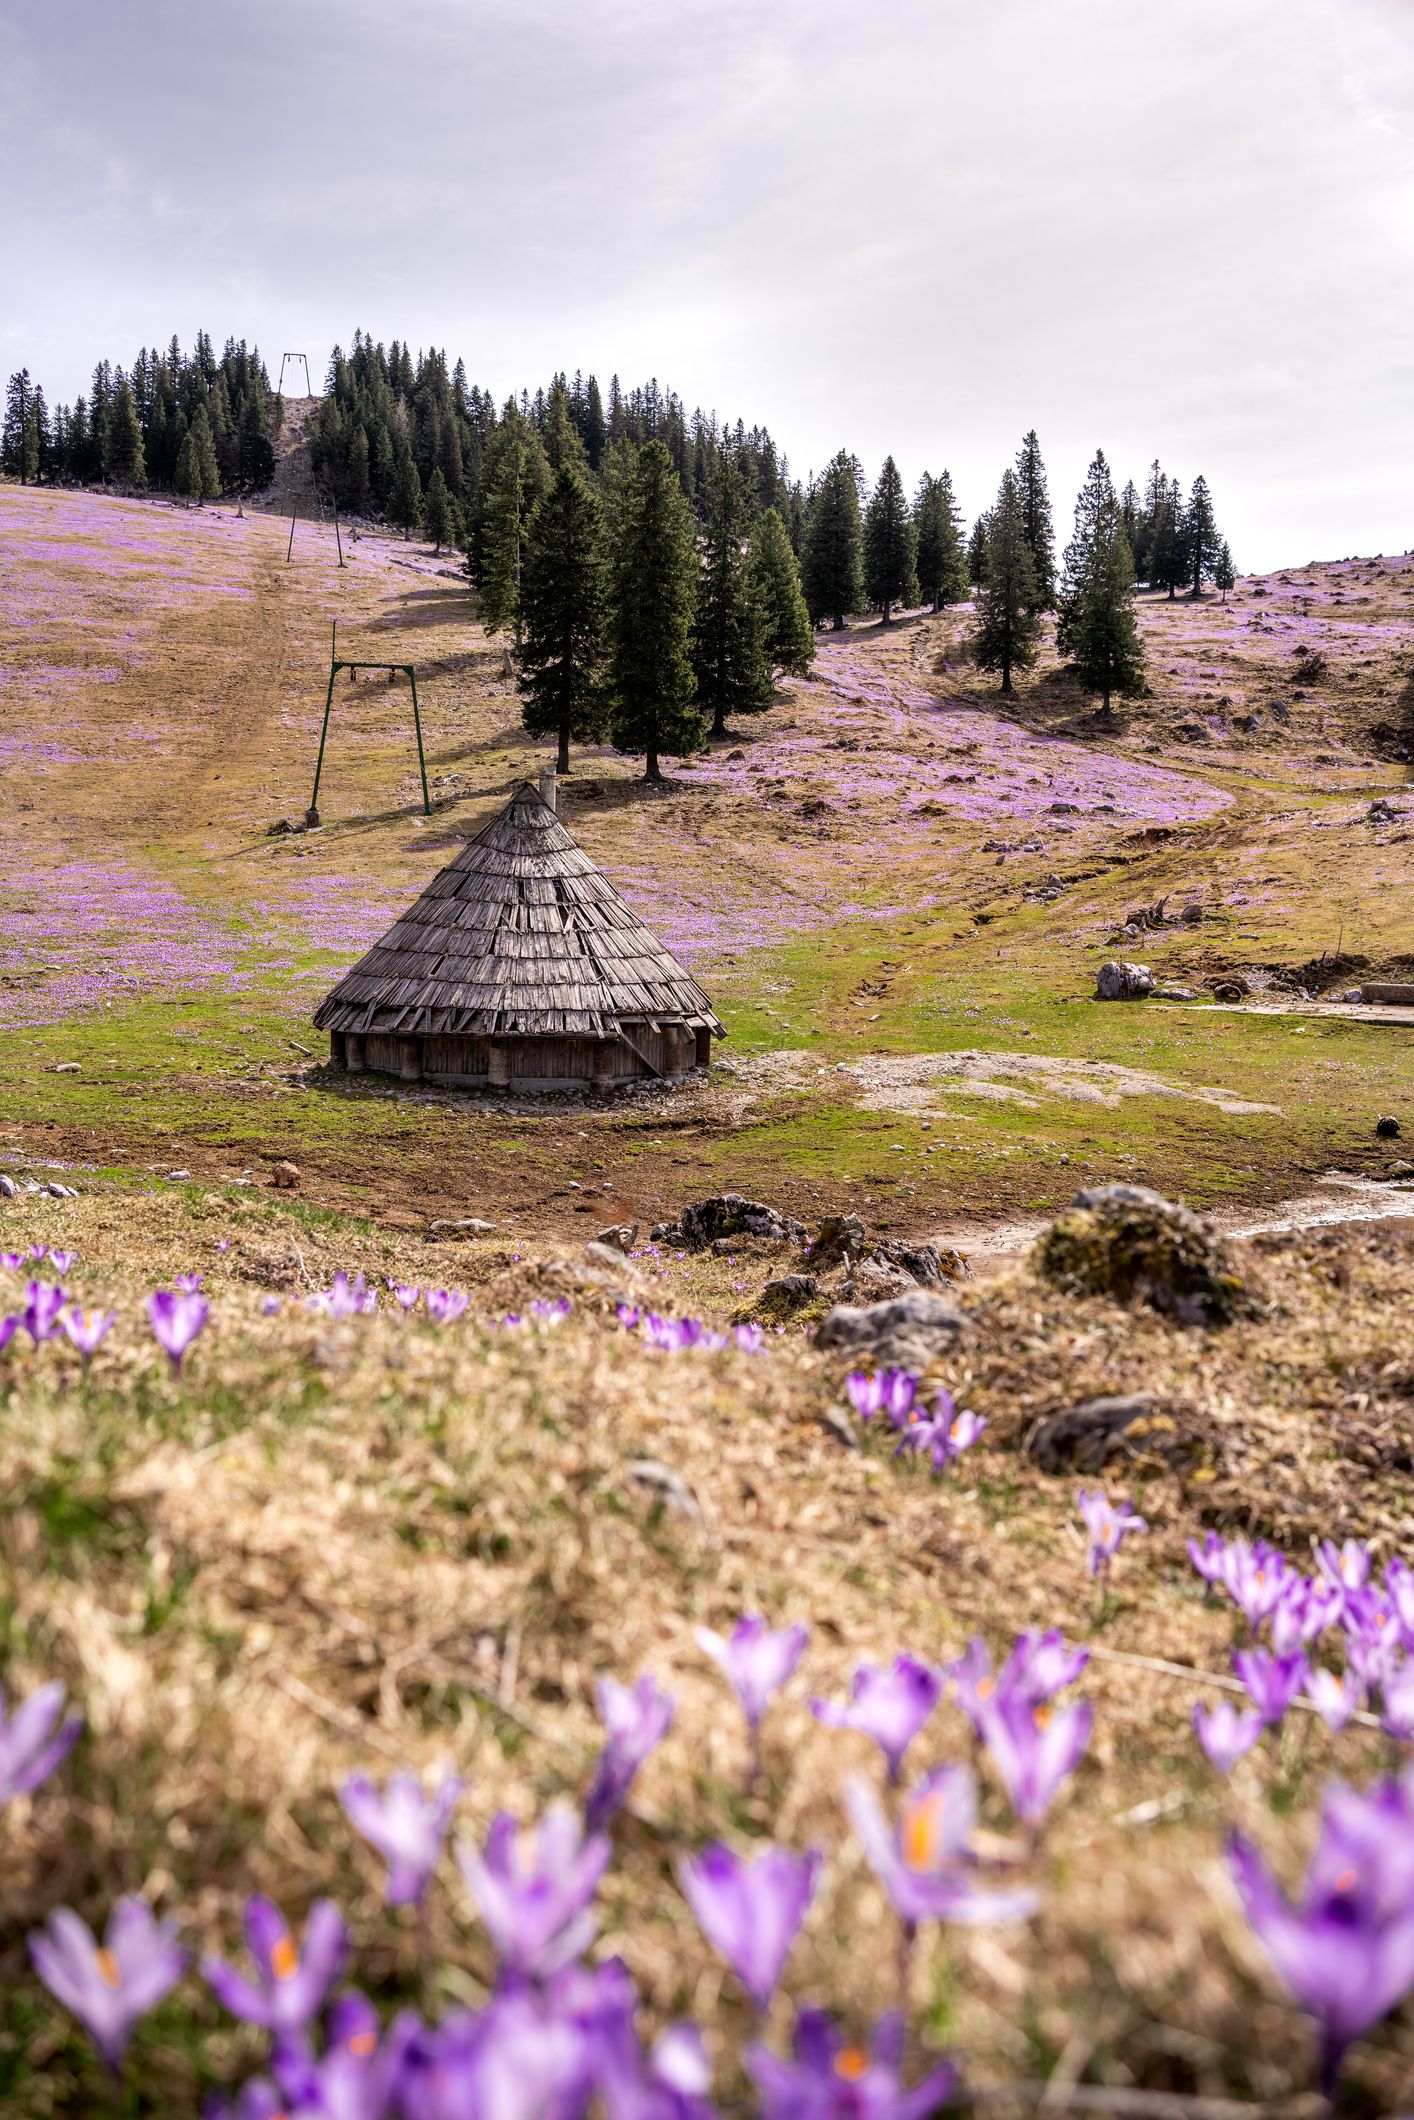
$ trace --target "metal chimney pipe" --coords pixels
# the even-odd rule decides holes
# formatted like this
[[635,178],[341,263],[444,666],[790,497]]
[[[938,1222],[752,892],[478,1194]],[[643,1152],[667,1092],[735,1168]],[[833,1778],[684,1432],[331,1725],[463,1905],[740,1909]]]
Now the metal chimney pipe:
[[552,765],[542,767],[539,776],[539,790],[541,798],[553,814],[557,814],[557,781],[556,768]]

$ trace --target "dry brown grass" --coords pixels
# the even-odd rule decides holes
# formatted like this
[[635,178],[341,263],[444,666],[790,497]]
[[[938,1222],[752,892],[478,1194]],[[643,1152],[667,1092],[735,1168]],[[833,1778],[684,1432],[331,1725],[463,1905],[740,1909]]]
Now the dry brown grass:
[[[76,1290],[120,1312],[87,1386],[64,1350],[10,1351],[0,1412],[0,1592],[9,1690],[57,1672],[84,1707],[91,1733],[52,1786],[8,1814],[6,2112],[80,2113],[93,2081],[77,2040],[26,1977],[18,1935],[61,1898],[94,1918],[119,1889],[145,1889],[207,1944],[233,1945],[242,1895],[263,1887],[292,1911],[330,1890],[350,1912],[362,1981],[388,2002],[420,1993],[415,1936],[381,1915],[376,1874],[344,1824],[333,1793],[345,1772],[453,1757],[469,1781],[461,1826],[476,1835],[502,1805],[529,1819],[553,1796],[582,1790],[597,1742],[593,1678],[650,1669],[678,1695],[675,1727],[642,1776],[603,1897],[604,1949],[623,1952],[656,2018],[696,2011],[729,2087],[747,2020],[672,1882],[672,1856],[716,1834],[825,1846],[831,1859],[786,1986],[861,2018],[893,2001],[893,1921],[846,1831],[839,1796],[845,1768],[873,1768],[864,1741],[815,1725],[807,1696],[842,1691],[854,1662],[907,1648],[940,1660],[981,1630],[995,1650],[1024,1626],[1057,1624],[1098,1651],[1082,1687],[1097,1709],[1092,1751],[1044,1836],[1045,1913],[1026,1931],[925,1936],[910,2002],[928,2040],[957,2045],[979,2084],[1048,2075],[1262,2099],[1298,2111],[1312,2044],[1236,1914],[1220,1862],[1223,1823],[1241,1821],[1294,1875],[1326,1775],[1367,1779],[1386,1763],[1381,1739],[1302,1718],[1222,1785],[1201,1758],[1187,1721],[1200,1687],[1124,1661],[1135,1654],[1225,1672],[1233,1622],[1204,1601],[1183,1545],[1204,1521],[1265,1531],[1304,1556],[1311,1536],[1357,1532],[1394,1551],[1406,1536],[1414,1247],[1407,1225],[1365,1225],[1240,1253],[1268,1308],[1258,1324],[1207,1337],[1011,1274],[966,1297],[973,1325],[944,1379],[992,1423],[982,1446],[941,1483],[891,1459],[881,1438],[848,1452],[819,1419],[840,1396],[840,1373],[797,1335],[773,1339],[767,1354],[653,1354],[588,1304],[560,1327],[493,1328],[505,1294],[543,1281],[546,1255],[354,1232],[242,1197],[189,1191],[8,1204],[2,1240],[77,1245]],[[1070,1481],[1043,1478],[1018,1448],[1034,1418],[1096,1391],[1153,1389],[1203,1443],[1182,1474],[1143,1465],[1113,1483],[1136,1494],[1154,1530],[1126,1547],[1103,1619],[1084,1569]],[[746,1608],[812,1625],[805,1671],[767,1720],[765,1788],[745,1796],[742,1728],[689,1633]],[[479,1288],[474,1313],[446,1329],[388,1314],[336,1323],[295,1306],[261,1317],[259,1283],[321,1284],[339,1266]],[[191,1981],[141,2044],[150,2110],[189,2112],[194,2078],[246,2052]],[[180,1392],[165,1378],[139,1315],[144,1290],[191,1265],[206,1272],[214,1313]],[[491,1960],[449,1864],[433,1900],[440,2003],[484,1993]],[[763,1258],[666,1264],[653,1300],[722,1315],[774,1268]],[[1379,2029],[1352,2062],[1350,2112],[1389,2112],[1414,2081],[1414,2024]],[[916,1765],[968,1751],[963,1719],[945,1704],[916,1748]],[[646,1456],[672,1469],[695,1506],[667,1509],[628,1469]],[[1011,1845],[1007,1810],[989,1784],[986,1824]]]

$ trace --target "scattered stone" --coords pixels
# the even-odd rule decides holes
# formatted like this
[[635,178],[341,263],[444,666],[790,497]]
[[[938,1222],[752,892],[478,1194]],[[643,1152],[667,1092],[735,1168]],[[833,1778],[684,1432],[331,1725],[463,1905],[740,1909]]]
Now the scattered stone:
[[847,1413],[839,1406],[828,1403],[820,1409],[817,1417],[821,1425],[846,1449],[859,1449],[857,1434]]
[[588,1264],[617,1271],[621,1270],[626,1262],[625,1248],[621,1245],[597,1239],[586,1243],[583,1248],[583,1257]]
[[1064,800],[1057,800],[1048,805],[1050,815],[1071,815],[1078,814],[1078,805]]
[[746,753],[744,749],[737,747],[728,752],[726,755],[728,762],[735,762],[744,760],[746,757]]
[[1107,1001],[1145,998],[1153,992],[1155,983],[1150,968],[1142,964],[1111,961],[1101,966],[1097,977],[1095,998]]
[[428,1240],[451,1238],[474,1238],[497,1234],[497,1224],[475,1216],[452,1219],[437,1219],[428,1224],[425,1234]]
[[1360,1004],[1364,1002],[1365,998],[1364,990],[1359,986],[1343,990],[1336,998],[1341,1002],[1347,1004]]
[[965,1314],[939,1294],[918,1287],[892,1299],[863,1306],[837,1305],[827,1315],[816,1332],[816,1345],[857,1360],[866,1359],[883,1366],[900,1366],[921,1372],[938,1355],[950,1349],[969,1324]]
[[0,1197],[12,1199],[19,1196],[20,1188],[12,1178],[6,1174],[0,1174]]
[[1378,1118],[1375,1129],[1376,1136],[1381,1139],[1392,1139],[1399,1138],[1401,1134],[1401,1126],[1399,1120],[1391,1115],[1384,1115]]
[[[683,1210],[677,1225],[684,1248],[695,1251],[705,1250],[718,1239],[746,1235],[769,1238],[782,1243],[803,1241],[807,1234],[804,1224],[764,1204],[754,1202],[732,1192],[704,1200]],[[664,1236],[671,1241],[673,1230],[664,1227]]]
[[1026,1438],[1025,1451],[1044,1473],[1054,1475],[1075,1469],[1094,1475],[1103,1471],[1109,1458],[1135,1455],[1135,1445],[1148,1439],[1157,1429],[1166,1429],[1170,1436],[1176,1432],[1172,1419],[1157,1414],[1157,1400],[1149,1393],[1139,1393],[1126,1396],[1101,1396],[1041,1420]]
[[700,1503],[680,1475],[657,1460],[639,1459],[630,1463],[628,1469],[631,1478],[675,1512],[699,1520],[703,1514]]
[[293,1190],[299,1187],[301,1180],[301,1173],[297,1165],[286,1158],[276,1162],[272,1171],[271,1183],[276,1189]]
[[876,1256],[867,1256],[859,1262],[843,1286],[843,1293],[854,1301],[877,1302],[887,1297],[901,1295],[918,1285],[914,1277],[898,1264]]
[[1252,990],[1248,980],[1240,974],[1222,976],[1213,982],[1213,993],[1218,1000],[1232,1002],[1241,1000],[1249,996]]
[[787,1274],[767,1281],[754,1308],[754,1314],[784,1320],[806,1307],[818,1297],[821,1287],[815,1276],[808,1274]]
[[56,1074],[81,1073],[81,1065],[76,1062],[56,1063],[49,1071]]
[[[598,1247],[611,1249],[622,1256],[630,1253],[637,1240],[638,1224],[625,1223],[600,1230],[595,1241]],[[587,1256],[591,1247],[585,1247]]]
[[1044,1277],[1077,1295],[1106,1295],[1125,1303],[1140,1303],[1189,1325],[1216,1325],[1257,1313],[1257,1303],[1232,1266],[1221,1242],[1198,1216],[1147,1188],[1113,1184],[1079,1191],[1066,1212],[1040,1237],[1033,1257],[1036,1268]]
[[191,1178],[190,1170],[179,1168],[168,1171],[167,1176],[167,1182],[189,1182]]
[[281,818],[273,823],[268,827],[266,836],[273,837],[285,835],[291,833],[294,828],[288,819]]
[[1196,990],[1178,985],[1155,987],[1152,998],[1163,1001],[1190,1002],[1197,999]]
[[1371,803],[1367,813],[1367,820],[1372,823],[1379,824],[1393,823],[1407,814],[1395,809],[1387,799],[1380,798]]

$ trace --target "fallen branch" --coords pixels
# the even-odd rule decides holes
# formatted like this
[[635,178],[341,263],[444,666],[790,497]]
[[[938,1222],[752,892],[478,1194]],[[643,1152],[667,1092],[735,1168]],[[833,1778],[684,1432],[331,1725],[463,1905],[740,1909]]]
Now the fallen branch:
[[[1247,1688],[1235,1677],[1206,1672],[1195,1667],[1135,1653],[1116,1650],[1087,1643],[1090,1656],[1095,1659],[1203,1684],[1246,1696]],[[1354,1710],[1348,1720],[1375,1729],[1382,1728],[1381,1719],[1365,1710]],[[1314,1714],[1320,1713],[1316,1705],[1304,1696],[1299,1696],[1289,1705]]]

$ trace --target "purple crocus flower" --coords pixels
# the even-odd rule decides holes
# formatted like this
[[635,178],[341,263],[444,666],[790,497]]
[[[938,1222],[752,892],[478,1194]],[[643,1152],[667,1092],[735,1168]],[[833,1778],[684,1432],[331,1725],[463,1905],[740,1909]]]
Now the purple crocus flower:
[[175,1277],[174,1286],[180,1293],[193,1294],[200,1292],[204,1284],[204,1276],[198,1272],[186,1272]]
[[1210,1530],[1205,1535],[1201,1546],[1193,1539],[1188,1540],[1187,1549],[1192,1565],[1205,1582],[1212,1586],[1225,1586],[1225,1575],[1227,1548],[1226,1543],[1217,1533]]
[[1320,1837],[1300,1900],[1293,1906],[1276,1884],[1253,1846],[1239,1835],[1229,1841],[1230,1862],[1246,1915],[1300,2006],[1317,2020],[1320,2031],[1322,2089],[1332,2099],[1347,2046],[1403,1999],[1414,1985],[1414,1815],[1407,1790],[1388,1782],[1364,1798],[1337,1784],[1326,1792]]
[[23,1321],[19,1315],[7,1314],[0,1321],[0,1352],[4,1351],[21,1328]]
[[719,1664],[734,1687],[749,1725],[756,1730],[772,1697],[791,1678],[809,1639],[809,1628],[799,1623],[778,1631],[771,1630],[762,1616],[747,1614],[739,1619],[729,1639],[702,1627],[693,1630],[699,1647]]
[[1295,1654],[1320,1635],[1340,1613],[1343,1601],[1340,1594],[1330,1584],[1293,1575],[1284,1593],[1271,1611],[1271,1639],[1274,1650],[1280,1657]]
[[63,1314],[60,1321],[64,1332],[81,1357],[86,1371],[93,1355],[115,1322],[115,1313],[109,1312],[83,1311],[70,1307]]
[[884,1372],[880,1380],[881,1392],[881,1407],[895,1428],[900,1430],[909,1419],[917,1399],[918,1378],[910,1372],[899,1368],[890,1368]]
[[1079,1679],[1089,1662],[1089,1652],[1085,1648],[1068,1646],[1058,1628],[1041,1633],[1030,1629],[1018,1637],[999,1675],[998,1684],[1001,1689],[1016,1692],[1035,1704],[1047,1701]]
[[761,2095],[761,2120],[854,2120],[925,2120],[946,2105],[957,2086],[958,2072],[949,2062],[940,2063],[910,2090],[904,2090],[900,2073],[904,2057],[905,2029],[902,2013],[892,2012],[878,2020],[867,2049],[846,2043],[825,2011],[808,2009],[798,2012],[793,2037],[794,2061],[783,2061],[762,2044],[753,2045],[747,2056],[747,2067]]
[[392,1290],[396,1303],[405,1312],[411,1312],[423,1298],[421,1288],[404,1284],[394,1284]]
[[942,1687],[942,1676],[934,1668],[904,1653],[889,1668],[861,1664],[852,1675],[850,1700],[842,1704],[813,1699],[811,1706],[815,1718],[829,1726],[856,1729],[873,1738],[885,1753],[890,1780],[897,1784],[905,1752],[936,1706]]
[[1414,1660],[1406,1660],[1386,1669],[1381,1688],[1383,1710],[1380,1724],[1386,1733],[1405,1743],[1414,1741]]
[[1347,1539],[1339,1548],[1330,1540],[1322,1541],[1317,1552],[1318,1565],[1323,1575],[1342,1593],[1362,1589],[1370,1578],[1371,1558],[1367,1545],[1354,1539]]
[[640,1321],[641,1312],[638,1306],[620,1302],[616,1307],[616,1319],[627,1331],[636,1329]]
[[424,1297],[424,1310],[438,1325],[453,1322],[465,1312],[469,1303],[469,1297],[464,1291],[428,1290]]
[[180,1375],[184,1355],[206,1323],[210,1306],[201,1295],[183,1295],[169,1290],[158,1290],[147,1300],[146,1311],[154,1334],[171,1362],[174,1375]]
[[54,1730],[64,1707],[64,1686],[52,1681],[38,1688],[10,1718],[5,1711],[3,1691],[0,1691],[0,1805],[37,1788],[56,1770],[72,1749],[83,1728],[82,1717],[74,1716]]
[[1126,1536],[1147,1531],[1148,1525],[1127,1500],[1113,1506],[1103,1490],[1088,1491],[1083,1489],[1078,1494],[1078,1506],[1089,1536],[1088,1567],[1092,1576],[1108,1575],[1109,1566]]
[[846,1378],[846,1392],[856,1414],[861,1421],[869,1422],[883,1407],[883,1383],[881,1375],[855,1371]]
[[1224,1573],[1225,1586],[1255,1631],[1300,1580],[1283,1556],[1263,1541],[1252,1547],[1240,1540],[1231,1543],[1227,1549]]
[[746,1323],[733,1326],[731,1336],[740,1351],[755,1354],[764,1352],[766,1342],[764,1332],[760,1325],[753,1323]]
[[51,1248],[48,1253],[49,1262],[61,1276],[68,1272],[77,1259],[77,1254],[71,1250]]
[[1194,1730],[1209,1761],[1223,1774],[1230,1773],[1235,1763],[1255,1746],[1266,1726],[1261,1715],[1253,1711],[1239,1712],[1230,1701],[1223,1700],[1211,1709],[1200,1703],[1195,1703],[1192,1713]]
[[1407,1644],[1414,1647],[1414,1572],[1401,1558],[1395,1557],[1388,1562],[1384,1571],[1383,1582],[1385,1593],[1402,1629]]
[[1093,1719],[1089,1702],[1073,1702],[1059,1708],[1029,1703],[1019,1692],[1000,1687],[979,1705],[978,1730],[1005,1784],[1016,1814],[1028,1824],[1036,1824],[1049,1808],[1061,1783],[1074,1771],[1087,1746]]
[[585,1808],[585,1828],[592,1833],[600,1832],[625,1801],[638,1770],[666,1733],[674,1716],[674,1696],[659,1690],[651,1676],[644,1673],[631,1689],[609,1676],[601,1677],[595,1686],[600,1715],[607,1733],[607,1741],[599,1756]]
[[[273,2106],[263,2100],[252,2107],[257,2119],[322,2120],[385,2120],[404,2056],[412,2038],[417,2021],[407,2014],[396,2021],[385,2040],[374,2005],[363,1994],[353,1990],[336,1997],[327,2014],[323,2055],[317,2059],[302,2040],[277,2041],[270,2065],[280,2093]],[[235,2120],[246,2120],[246,2109],[237,2105]]]
[[814,1851],[799,1857],[780,1847],[768,1846],[748,1862],[720,1844],[710,1844],[696,1857],[679,1864],[679,1878],[685,1895],[706,1938],[726,1959],[760,2010],[768,2005],[816,1888],[822,1857]]
[[372,1313],[377,1307],[377,1292],[368,1287],[365,1276],[360,1272],[351,1279],[343,1270],[334,1275],[329,1289],[315,1293],[307,1299],[307,1307],[339,1319]]
[[340,1790],[340,1801],[354,1828],[382,1854],[389,1867],[386,1895],[389,1906],[420,1902],[437,1862],[450,1821],[464,1784],[455,1774],[444,1774],[434,1794],[429,1796],[412,1773],[399,1773],[392,1776],[381,1795],[364,1775],[349,1776]]
[[1349,1671],[1339,1676],[1325,1667],[1313,1667],[1308,1674],[1306,1682],[1308,1697],[1327,1727],[1334,1733],[1342,1731],[1362,1703],[1363,1691],[1354,1673]]
[[267,1317],[279,1315],[282,1307],[280,1298],[272,1294],[267,1294],[262,1299],[260,1309],[261,1315]]
[[117,2074],[135,2023],[165,1997],[179,1979],[188,1961],[169,1922],[159,1922],[142,1899],[126,1896],[112,1910],[101,1947],[82,1919],[65,1907],[50,1915],[46,1930],[30,1935],[29,1946],[35,1969],[50,1992],[83,2022],[108,2067]]
[[967,1845],[976,1823],[976,1787],[970,1769],[955,1764],[930,1773],[905,1797],[897,1826],[891,1826],[870,1783],[856,1776],[846,1784],[846,1801],[853,1826],[869,1862],[905,1925],[932,1918],[971,1925],[1013,1922],[1028,1917],[1039,1903],[1034,1892],[987,1893],[974,1885]]
[[257,1970],[254,1984],[220,1958],[205,1959],[201,1970],[219,2001],[232,2015],[265,2028],[286,2042],[300,2035],[322,2006],[345,1961],[349,1937],[337,1908],[328,1898],[315,1901],[306,1923],[302,1953],[278,1909],[268,1898],[255,1894],[247,1900],[244,1925],[247,1944]]
[[573,2016],[559,2012],[531,1987],[504,1983],[483,2011],[453,2011],[437,2028],[413,2022],[408,2029],[397,2074],[398,2111],[408,2120],[533,2120],[569,2120],[585,2111],[594,2089],[595,2046],[592,2037]]
[[25,1308],[19,1319],[29,1333],[36,1346],[56,1336],[61,1328],[58,1322],[60,1314],[69,1300],[68,1293],[62,1286],[31,1280],[25,1286]]
[[601,1833],[584,1836],[578,1816],[568,1805],[554,1804],[546,1812],[537,1828],[521,1836],[515,1820],[504,1811],[493,1820],[482,1855],[464,1843],[457,1858],[505,1969],[531,1978],[544,1977],[583,1953],[596,1931],[590,1904],[611,1855],[610,1842]]
[[1237,1652],[1233,1659],[1234,1669],[1265,1725],[1277,1725],[1304,1686],[1307,1676],[1307,1663],[1303,1656],[1278,1657],[1262,1649]]

